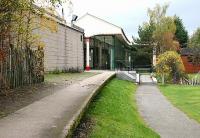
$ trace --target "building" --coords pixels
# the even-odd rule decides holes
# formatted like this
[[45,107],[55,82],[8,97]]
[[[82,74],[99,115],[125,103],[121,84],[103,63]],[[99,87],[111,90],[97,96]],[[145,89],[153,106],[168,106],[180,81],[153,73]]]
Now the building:
[[52,32],[51,30],[42,28],[37,29],[34,33],[39,34],[41,37],[41,41],[45,43],[44,52],[44,69],[46,72],[53,71],[70,71],[68,72],[75,71],[83,71],[84,69],[83,41],[84,31],[82,28],[78,27],[73,27],[69,25],[67,25],[65,20],[53,14],[46,12],[46,18],[48,18],[56,22],[56,31]]
[[86,69],[86,70],[95,69],[107,69],[111,70],[118,69],[127,69],[132,67],[132,47],[130,42],[127,38],[122,28],[106,21],[88,13],[78,19],[75,23],[75,25],[79,26],[84,29],[85,33],[84,60],[84,65]]
[[180,51],[181,57],[185,68],[185,72],[188,73],[196,73],[200,71],[200,65],[194,65],[192,61],[192,55],[193,57],[192,50],[191,48],[182,48]]

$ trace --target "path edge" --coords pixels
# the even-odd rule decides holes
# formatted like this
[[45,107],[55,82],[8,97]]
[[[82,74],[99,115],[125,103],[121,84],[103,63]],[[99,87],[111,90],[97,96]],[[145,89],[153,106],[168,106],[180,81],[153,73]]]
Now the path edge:
[[80,108],[74,115],[69,122],[65,127],[63,131],[62,137],[65,138],[70,138],[72,136],[73,132],[79,124],[83,116],[87,109],[88,109],[89,105],[95,96],[101,91],[103,87],[115,77],[116,77],[116,73],[115,73],[111,75],[104,80],[99,86],[95,88],[92,92],[86,99]]

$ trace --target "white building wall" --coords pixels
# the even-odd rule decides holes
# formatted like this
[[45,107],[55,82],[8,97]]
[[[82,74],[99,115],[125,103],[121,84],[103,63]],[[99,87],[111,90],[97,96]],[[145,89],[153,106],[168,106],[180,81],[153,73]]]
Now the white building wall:
[[121,28],[105,21],[88,14],[86,14],[86,15],[78,19],[78,20],[74,23],[78,26],[82,28],[84,28],[85,32],[85,36],[88,37],[89,37],[99,34],[121,34],[122,32],[121,33]]

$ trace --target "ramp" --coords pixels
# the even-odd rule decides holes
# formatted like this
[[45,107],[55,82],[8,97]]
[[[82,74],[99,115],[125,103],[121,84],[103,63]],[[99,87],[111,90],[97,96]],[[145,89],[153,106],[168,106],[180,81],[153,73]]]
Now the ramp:
[[140,83],[143,84],[154,84],[154,82],[149,74],[145,74],[147,75],[140,75]]
[[132,82],[136,82],[136,72],[134,71],[121,71],[116,73],[117,78],[124,80],[131,81]]

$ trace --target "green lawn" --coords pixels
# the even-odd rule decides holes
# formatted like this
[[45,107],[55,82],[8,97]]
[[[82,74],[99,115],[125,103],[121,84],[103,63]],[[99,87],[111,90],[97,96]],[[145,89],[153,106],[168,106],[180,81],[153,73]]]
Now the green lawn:
[[61,83],[65,81],[73,81],[82,80],[89,77],[99,74],[99,73],[83,72],[81,73],[67,73],[51,74],[52,73],[45,74],[45,82],[50,82],[50,83],[54,82],[58,83],[61,82]]
[[94,138],[131,138],[129,137],[136,138],[155,138],[160,136],[147,127],[141,118],[139,114],[137,109],[135,97],[136,85],[130,82],[116,79],[114,79],[106,85],[91,104],[89,107],[88,111],[86,113],[85,118],[89,118],[94,121],[94,124],[89,134],[89,137]]
[[189,117],[194,119],[200,122],[200,86],[191,86],[173,85],[167,85],[165,86],[159,86],[161,91],[162,91],[165,96],[177,107],[188,115]]

